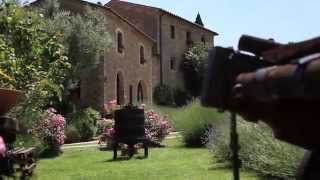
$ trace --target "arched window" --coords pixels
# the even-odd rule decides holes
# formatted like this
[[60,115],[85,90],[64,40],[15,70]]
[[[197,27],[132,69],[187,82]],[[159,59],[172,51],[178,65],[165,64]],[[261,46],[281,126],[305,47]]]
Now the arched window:
[[141,82],[139,82],[137,90],[137,101],[140,102],[140,103],[144,101],[143,90],[143,88]]
[[124,49],[123,42],[123,36],[122,32],[117,32],[117,46],[118,44],[117,49],[119,53],[122,53]]
[[120,71],[117,75],[116,80],[116,96],[117,104],[120,105],[124,104],[125,99],[124,96],[125,96],[124,93],[124,80],[123,76],[121,72]]
[[140,64],[144,64],[146,62],[144,54],[144,47],[142,46],[140,46]]

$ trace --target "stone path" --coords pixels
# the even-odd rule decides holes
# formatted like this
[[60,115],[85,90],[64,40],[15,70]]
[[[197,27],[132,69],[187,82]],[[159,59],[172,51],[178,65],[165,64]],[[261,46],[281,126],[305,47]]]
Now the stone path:
[[[62,146],[62,150],[65,149],[82,148],[95,147],[99,147],[100,145],[98,144],[98,140],[93,140],[95,141],[85,142],[69,144],[66,144]],[[181,136],[179,132],[173,132],[169,134],[166,138],[167,139],[173,139]]]

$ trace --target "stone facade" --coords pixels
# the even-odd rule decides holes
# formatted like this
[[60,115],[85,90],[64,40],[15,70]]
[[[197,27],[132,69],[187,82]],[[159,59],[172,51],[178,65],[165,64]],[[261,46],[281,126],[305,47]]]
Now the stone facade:
[[[218,34],[197,24],[193,23],[171,13],[159,8],[136,4],[118,0],[112,0],[104,6],[110,7],[124,17],[135,24],[140,29],[157,41],[157,45],[154,49],[154,53],[156,56],[155,62],[153,68],[153,85],[156,86],[160,83],[169,85],[174,88],[178,87],[184,89],[182,72],[179,69],[184,52],[193,44],[204,42],[209,47],[214,47],[214,36],[218,35]],[[172,27],[174,32],[174,39],[172,36]],[[187,32],[189,35],[190,40],[187,40]]]
[[[60,5],[61,7],[74,13],[81,13],[85,12],[86,7],[89,6],[103,12],[107,18],[107,24],[106,31],[109,33],[112,43],[111,47],[105,50],[104,54],[101,58],[98,66],[87,74],[83,74],[80,83],[80,97],[79,105],[82,107],[86,107],[91,106],[100,109],[106,101],[117,99],[120,104],[127,104],[131,101],[133,104],[142,103],[151,104],[152,100],[152,68],[154,57],[152,54],[152,49],[155,43],[154,40],[110,8],[77,0],[60,0]],[[118,52],[118,33],[121,33],[122,39],[122,53]],[[141,50],[143,54],[143,58],[139,57],[141,56]],[[139,61],[143,59],[143,63]]]
[[[162,16],[162,22],[161,26],[162,32],[162,41],[161,45],[162,59],[163,83],[168,85],[172,87],[184,88],[183,77],[182,73],[179,68],[184,54],[188,48],[194,44],[198,43],[202,43],[202,38],[205,39],[204,43],[209,47],[213,47],[214,33],[190,23],[180,19],[167,13]],[[174,39],[172,36],[171,28],[174,28]],[[188,40],[187,38],[187,32],[189,35]]]
[[[76,13],[84,13],[87,5],[104,13],[108,21],[106,29],[110,36],[113,43],[111,47],[106,50],[100,59],[100,63],[96,69],[87,74],[83,74],[80,82],[79,97],[79,105],[83,107],[92,106],[96,108],[101,108],[106,101],[117,99],[120,104],[126,104],[131,102],[134,104],[141,103],[152,104],[153,88],[161,83],[171,85],[169,86],[183,88],[182,74],[178,68],[184,53],[190,45],[191,41],[194,43],[199,42],[205,38],[205,42],[209,47],[213,45],[213,39],[216,33],[205,28],[160,9],[116,0],[112,0],[104,6],[83,1],[77,0],[60,0],[61,7]],[[37,5],[44,0],[39,0],[32,4]],[[172,27],[174,27],[174,39],[172,36]],[[189,32],[187,40],[187,32]]]

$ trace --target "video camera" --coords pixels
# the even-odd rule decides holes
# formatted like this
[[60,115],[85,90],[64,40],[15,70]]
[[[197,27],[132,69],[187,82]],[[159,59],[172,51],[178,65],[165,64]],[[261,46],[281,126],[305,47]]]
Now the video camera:
[[233,89],[236,84],[236,79],[239,74],[254,71],[258,69],[274,65],[272,62],[266,61],[261,58],[257,56],[251,55],[241,52],[236,51],[231,48],[216,47],[210,50],[208,60],[208,73],[205,79],[203,92],[201,101],[204,106],[214,107],[223,110],[229,109],[232,106],[234,98],[233,95]]

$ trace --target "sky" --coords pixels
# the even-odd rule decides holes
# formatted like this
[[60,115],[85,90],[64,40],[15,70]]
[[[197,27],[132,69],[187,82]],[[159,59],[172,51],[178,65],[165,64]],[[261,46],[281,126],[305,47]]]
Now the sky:
[[[220,34],[215,40],[215,45],[227,47],[234,46],[236,49],[238,40],[242,34],[247,34],[264,38],[272,38],[279,42],[286,43],[300,41],[318,36],[320,36],[320,26],[319,19],[320,15],[319,11],[320,7],[320,0],[196,0],[128,0],[131,2],[158,7],[164,9],[191,21],[195,21],[196,16],[199,11],[205,26],[206,27]],[[109,1],[108,0],[98,0],[104,4]],[[96,0],[86,0],[92,2],[99,2]]]

